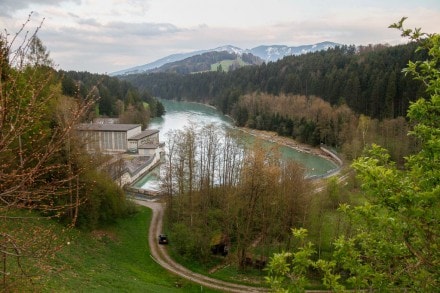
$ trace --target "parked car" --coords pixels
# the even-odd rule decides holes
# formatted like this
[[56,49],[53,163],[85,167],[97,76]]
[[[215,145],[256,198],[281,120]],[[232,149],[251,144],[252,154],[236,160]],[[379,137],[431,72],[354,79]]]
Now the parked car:
[[169,243],[168,238],[166,234],[160,234],[158,237],[158,243],[161,244],[167,244]]

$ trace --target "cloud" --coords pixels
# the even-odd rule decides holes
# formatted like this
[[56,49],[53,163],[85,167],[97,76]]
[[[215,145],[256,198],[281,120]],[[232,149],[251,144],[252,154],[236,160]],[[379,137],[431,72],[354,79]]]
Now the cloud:
[[111,22],[103,27],[105,33],[109,35],[117,35],[121,34],[139,36],[144,37],[148,37],[176,33],[181,31],[185,31],[185,29],[179,28],[173,24],[165,23],[138,23],[116,22]]
[[81,4],[81,0],[1,0],[0,5],[0,16],[12,16],[13,13],[19,10],[26,9],[32,6],[37,5],[42,5],[46,6],[53,5],[60,5],[65,2],[72,2],[77,4]]
[[422,27],[423,31],[432,32],[438,30],[440,15],[438,4],[422,4],[400,4],[399,0],[381,1],[365,0],[363,5],[339,1],[331,2],[320,0],[321,5],[309,6],[309,0],[297,0],[294,5],[289,1],[277,0],[269,5],[256,5],[257,1],[241,1],[227,0],[211,5],[201,0],[184,1],[162,0],[24,0],[0,0],[0,14],[5,13],[14,17],[0,17],[0,26],[4,26],[10,32],[15,32],[21,25],[19,13],[24,13],[27,9],[36,11],[32,18],[37,22],[30,25],[38,26],[40,18],[46,18],[39,34],[45,45],[51,52],[51,56],[61,69],[98,72],[109,72],[151,62],[171,54],[218,47],[227,44],[235,45],[244,49],[264,44],[302,45],[326,41],[359,45],[382,43],[396,44],[401,40],[398,32],[387,28],[389,24],[398,20],[403,16],[408,16],[408,28]]
[[[152,58],[158,59],[166,54],[162,46],[174,47],[174,41],[181,39],[181,34],[190,34],[191,29],[181,28],[169,23],[149,23],[145,22],[135,23],[117,21],[104,24],[93,18],[85,19],[75,19],[75,23],[64,26],[52,26],[48,21],[44,26],[39,35],[45,45],[51,52],[51,58],[58,64],[61,69],[82,71],[87,70],[94,72],[112,72]],[[178,45],[175,49],[181,51]]]

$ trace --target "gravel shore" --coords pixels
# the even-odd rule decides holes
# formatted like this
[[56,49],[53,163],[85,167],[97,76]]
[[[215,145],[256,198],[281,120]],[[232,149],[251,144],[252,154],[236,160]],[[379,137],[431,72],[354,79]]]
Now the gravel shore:
[[252,129],[244,127],[236,128],[259,139],[265,140],[279,144],[288,147],[292,148],[298,151],[315,155],[329,160],[339,165],[339,163],[335,159],[318,147],[314,147],[306,144],[300,143],[295,140],[291,138],[280,136],[275,132],[260,130]]

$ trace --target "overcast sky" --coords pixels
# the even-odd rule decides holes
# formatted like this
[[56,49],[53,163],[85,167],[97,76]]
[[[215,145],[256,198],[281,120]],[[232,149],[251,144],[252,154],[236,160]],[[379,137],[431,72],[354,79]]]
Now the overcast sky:
[[31,11],[34,11],[28,30],[33,30],[44,17],[44,23],[39,35],[59,69],[107,73],[151,62],[171,54],[218,47],[224,45],[234,45],[244,49],[264,45],[272,45],[276,44],[293,46],[329,41],[345,44],[364,45],[382,43],[396,44],[402,42],[398,32],[387,28],[392,23],[404,16],[410,17],[406,23],[409,28],[422,27],[424,32],[440,32],[440,0],[352,0],[270,0],[266,1],[254,0],[76,0],[0,0],[0,27],[11,34],[15,33]]

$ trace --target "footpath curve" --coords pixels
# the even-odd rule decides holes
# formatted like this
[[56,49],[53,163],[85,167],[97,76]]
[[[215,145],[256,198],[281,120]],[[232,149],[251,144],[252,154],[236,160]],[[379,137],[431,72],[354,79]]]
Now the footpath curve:
[[237,284],[216,279],[193,272],[172,260],[167,251],[166,246],[158,244],[157,237],[162,231],[164,208],[164,204],[157,202],[137,200],[134,200],[135,203],[150,208],[153,212],[149,230],[148,237],[151,255],[154,261],[169,271],[183,278],[207,287],[227,292],[235,292],[239,293],[244,292],[269,292],[268,288],[255,287]]

